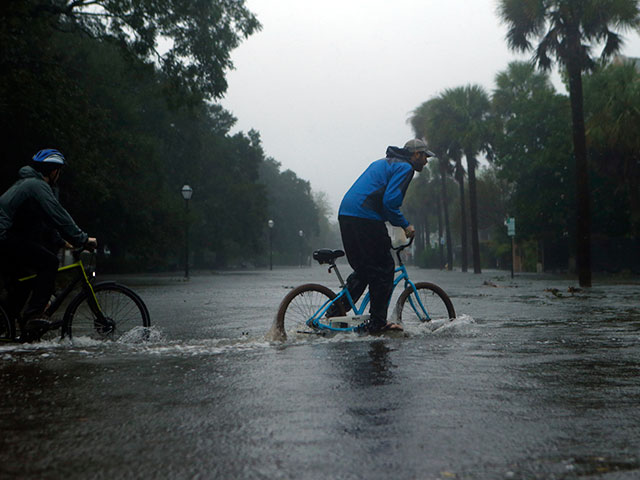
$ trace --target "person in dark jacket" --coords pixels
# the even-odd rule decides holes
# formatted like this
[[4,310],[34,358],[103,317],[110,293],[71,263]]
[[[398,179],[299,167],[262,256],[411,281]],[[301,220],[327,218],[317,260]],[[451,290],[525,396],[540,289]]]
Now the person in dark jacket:
[[[27,338],[33,333],[47,327],[48,321],[45,311],[48,302],[54,290],[54,284],[59,262],[56,251],[62,246],[68,246],[94,248],[98,245],[96,239],[89,236],[78,227],[70,215],[60,204],[53,191],[60,177],[62,169],[65,165],[65,157],[56,149],[47,149],[37,152],[28,166],[22,167],[19,171],[19,178],[0,198],[0,265],[7,281],[10,299],[9,314],[18,317],[28,295],[32,294],[24,311],[22,327]],[[24,290],[16,279],[28,272],[23,269],[37,273],[31,292]]]
[[389,299],[392,292],[395,263],[390,251],[391,245],[385,222],[403,229],[408,238],[415,236],[415,229],[405,218],[400,210],[407,189],[415,171],[421,172],[427,162],[427,158],[435,155],[427,149],[425,141],[417,139],[411,139],[402,148],[388,146],[385,158],[373,162],[356,181],[345,195],[340,205],[338,217],[343,244],[348,261],[354,272],[347,278],[347,287],[354,301],[360,297],[368,285],[370,294],[370,321],[360,326],[357,331],[375,333],[386,330],[403,330],[399,324],[387,324],[387,312]]

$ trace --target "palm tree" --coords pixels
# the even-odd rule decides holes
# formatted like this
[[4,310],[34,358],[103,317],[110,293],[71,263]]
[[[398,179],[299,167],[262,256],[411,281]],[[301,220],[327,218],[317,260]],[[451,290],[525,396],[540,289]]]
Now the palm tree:
[[458,183],[459,188],[460,206],[461,232],[461,268],[462,272],[467,272],[468,268],[468,255],[467,224],[466,204],[464,183],[465,177],[465,170],[462,161],[462,155],[459,149],[452,149],[453,174],[455,179]]
[[453,263],[452,243],[451,239],[448,206],[449,204],[446,185],[446,177],[451,174],[447,157],[447,149],[444,145],[439,127],[440,107],[441,99],[437,98],[432,98],[422,104],[414,110],[412,116],[408,119],[411,125],[417,138],[425,138],[429,144],[430,148],[438,154],[438,171],[440,175],[440,191],[444,215],[447,251],[447,268],[451,271]]
[[[442,96],[448,107],[449,122],[451,126],[450,130],[456,137],[456,143],[459,147],[459,152],[451,152],[457,160],[463,152],[467,162],[467,170],[469,186],[469,199],[474,273],[481,273],[481,265],[478,228],[477,193],[476,180],[477,156],[482,150],[486,151],[487,126],[487,120],[491,107],[489,96],[482,87],[475,85],[469,85],[446,90]],[[463,177],[460,165],[458,165],[461,181]]]
[[[441,209],[444,217],[444,232],[446,240],[447,250],[447,258],[446,263],[448,271],[453,269],[453,256],[448,204],[449,204],[447,188],[447,177],[451,175],[451,163],[445,158],[438,158],[438,171],[440,174],[440,187],[441,199],[439,208],[439,218]],[[441,240],[443,236],[442,226],[439,224],[439,236]]]
[[411,183],[403,204],[403,209],[415,228],[416,232],[414,243],[416,259],[420,256],[429,243],[430,231],[429,215],[431,212],[430,206],[434,205],[436,192],[431,188],[431,174],[430,169],[423,169]]
[[576,169],[577,229],[576,256],[580,286],[591,286],[591,224],[588,161],[587,163],[582,84],[582,72],[591,69],[596,64],[590,55],[593,45],[604,44],[601,55],[604,59],[619,51],[622,41],[620,35],[610,30],[611,26],[622,30],[640,27],[640,0],[500,0],[499,14],[508,26],[507,40],[510,48],[524,52],[533,50],[532,40],[538,40],[533,60],[544,70],[551,68],[553,56],[567,70],[572,117],[573,140]]

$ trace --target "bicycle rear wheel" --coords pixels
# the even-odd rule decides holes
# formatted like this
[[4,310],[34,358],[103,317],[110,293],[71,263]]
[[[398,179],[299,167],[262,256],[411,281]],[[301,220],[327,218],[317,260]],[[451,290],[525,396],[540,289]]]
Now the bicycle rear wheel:
[[396,306],[396,311],[397,321],[405,325],[416,324],[422,323],[434,320],[448,320],[456,318],[455,310],[451,301],[447,294],[437,285],[427,282],[415,283],[415,290],[410,286],[405,289],[398,299]]
[[[317,284],[304,284],[294,289],[285,296],[281,303],[276,316],[276,326],[282,338],[286,339],[286,332],[307,333],[313,333],[317,331],[306,323],[311,318],[324,306],[329,302],[336,298],[336,294],[327,287]],[[340,307],[339,315],[344,315],[344,309]]]
[[4,309],[0,305],[0,342],[9,342],[15,340],[15,323],[7,314]]
[[123,285],[111,282],[95,284],[93,288],[100,310],[101,315],[94,311],[93,301],[83,292],[76,296],[71,302],[65,312],[63,327],[63,336],[76,337],[87,337],[102,340],[108,339],[113,340],[117,339],[130,330],[137,326],[150,327],[150,317],[146,306],[143,301],[134,291]]

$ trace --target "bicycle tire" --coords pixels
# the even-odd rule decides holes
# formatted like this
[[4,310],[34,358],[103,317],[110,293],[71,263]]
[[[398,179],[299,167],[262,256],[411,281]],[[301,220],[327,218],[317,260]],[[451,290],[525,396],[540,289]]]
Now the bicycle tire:
[[[309,333],[313,333],[317,331],[305,323],[327,302],[336,298],[336,294],[326,286],[318,284],[305,284],[295,288],[285,296],[280,305],[276,317],[276,322],[275,326],[282,339],[286,339],[286,332]],[[340,306],[339,314],[344,316],[344,308]]]
[[15,341],[16,332],[15,331],[15,322],[7,314],[2,306],[0,306],[0,342],[8,342]]
[[144,302],[137,293],[125,286],[114,282],[103,282],[93,286],[94,292],[107,323],[103,323],[93,311],[86,292],[82,292],[72,299],[65,312],[62,330],[63,336],[76,337],[84,336],[95,339],[104,340],[115,340],[136,326],[150,327],[150,315]]
[[[448,296],[443,289],[436,285],[428,282],[419,282],[415,284],[415,290],[410,286],[403,291],[397,301],[396,306],[396,321],[405,325],[422,323],[434,320],[452,320],[456,318],[456,314],[453,304]],[[420,307],[420,303],[424,306],[424,310]],[[421,302],[416,302],[418,297]]]

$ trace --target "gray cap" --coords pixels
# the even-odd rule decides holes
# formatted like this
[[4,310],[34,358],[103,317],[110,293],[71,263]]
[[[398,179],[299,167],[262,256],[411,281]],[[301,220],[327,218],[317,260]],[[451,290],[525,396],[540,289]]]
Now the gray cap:
[[404,148],[412,153],[417,152],[425,152],[429,158],[436,155],[434,153],[427,149],[427,144],[423,140],[417,139],[411,139],[405,143]]

